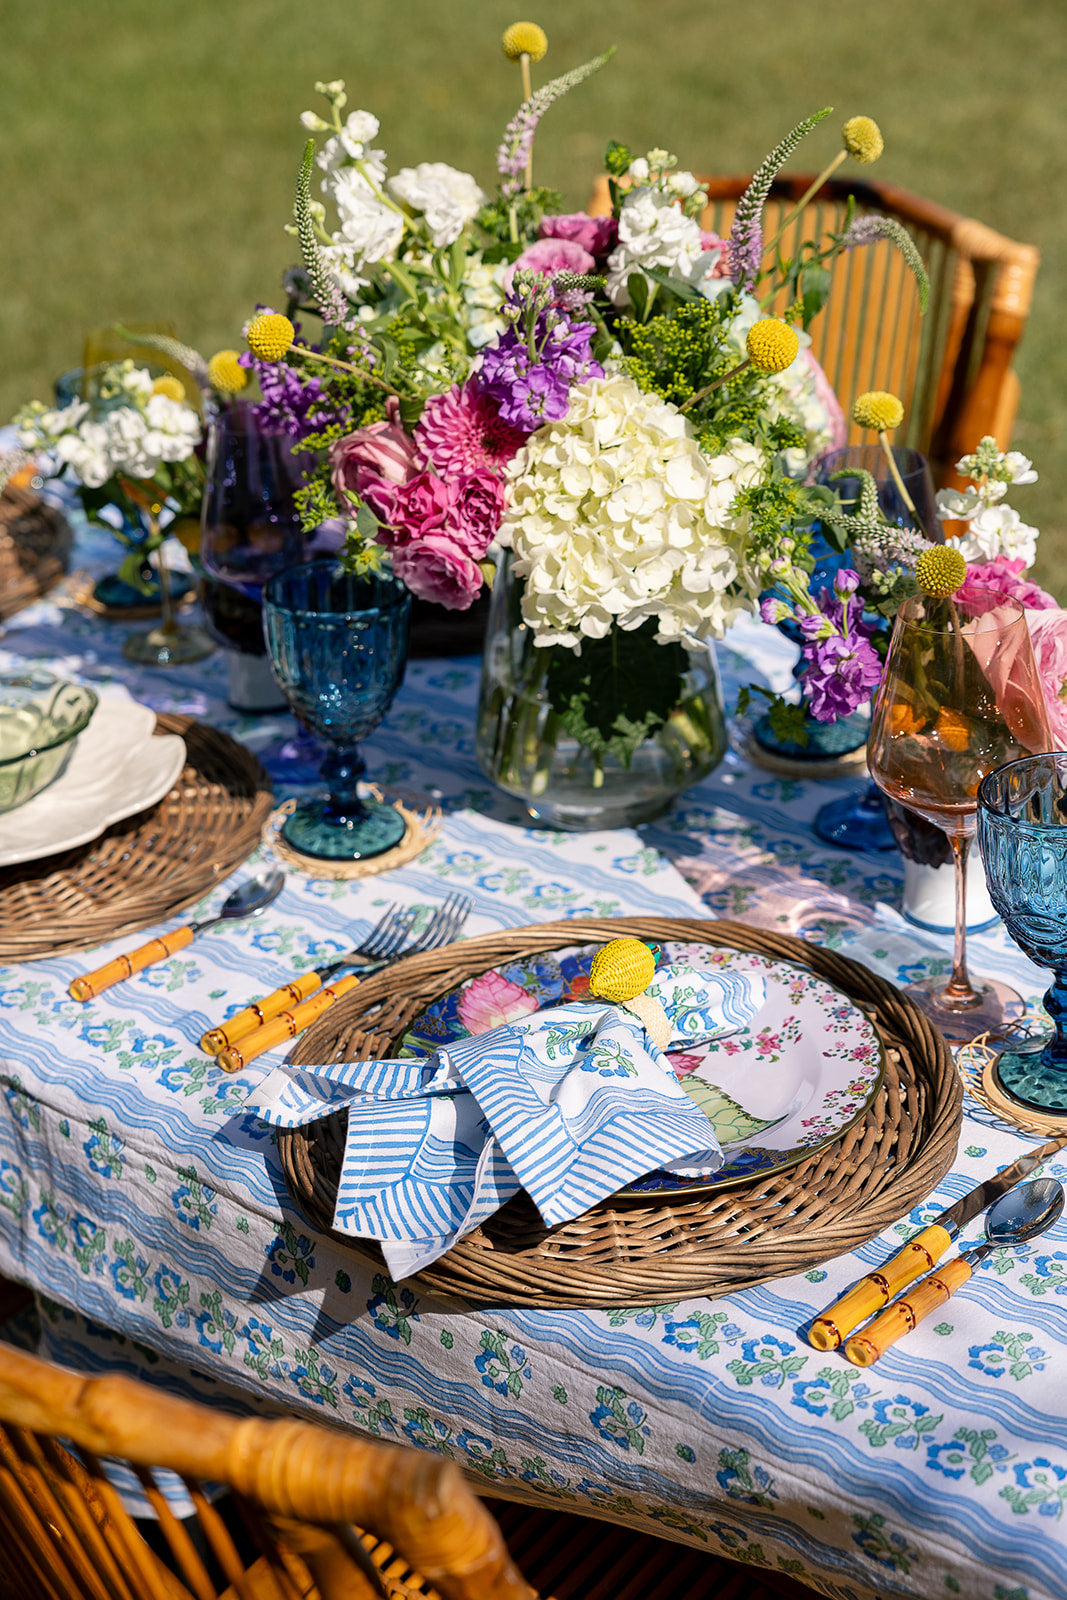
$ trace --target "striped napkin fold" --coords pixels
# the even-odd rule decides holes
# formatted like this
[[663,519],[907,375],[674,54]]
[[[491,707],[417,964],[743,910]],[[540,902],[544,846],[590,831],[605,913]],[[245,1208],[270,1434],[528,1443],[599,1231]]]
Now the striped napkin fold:
[[[446,1044],[430,1056],[276,1069],[254,1089],[243,1109],[275,1127],[293,1128],[347,1108],[348,1129],[333,1223],[336,1230],[380,1243],[393,1278],[404,1278],[429,1265],[524,1187],[549,1227],[572,1219],[628,1183],[654,1170],[715,1172],[723,1157],[710,1122],[682,1089],[666,1056],[653,1043],[638,1017],[621,1006],[591,999],[551,1006],[473,1037]],[[724,1038],[746,1026],[765,1000],[762,978],[752,972],[704,971],[681,965],[660,968],[646,992],[661,1003],[672,1027],[668,1050]]]

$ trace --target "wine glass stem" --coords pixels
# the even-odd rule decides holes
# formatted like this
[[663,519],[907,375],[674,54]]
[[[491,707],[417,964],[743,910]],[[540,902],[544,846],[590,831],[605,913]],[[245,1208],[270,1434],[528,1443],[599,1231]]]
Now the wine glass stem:
[[967,858],[971,840],[969,834],[954,834],[949,837],[953,854],[955,877],[955,925],[952,975],[943,992],[943,1000],[950,1004],[976,1004],[979,998],[969,979],[966,960],[966,882]]
[[1057,967],[1055,971],[1054,982],[1044,997],[1044,1008],[1054,1022],[1056,1033],[1045,1046],[1042,1057],[1043,1065],[1067,1071],[1067,968]]
[[174,612],[174,603],[169,571],[164,554],[162,544],[156,550],[157,571],[160,597],[161,617],[161,632],[167,635],[173,634],[176,628]]

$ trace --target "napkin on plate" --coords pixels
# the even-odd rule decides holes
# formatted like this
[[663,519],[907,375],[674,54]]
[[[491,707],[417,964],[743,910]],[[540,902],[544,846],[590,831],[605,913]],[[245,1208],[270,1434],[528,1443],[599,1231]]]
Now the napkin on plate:
[[[549,1226],[572,1219],[634,1179],[669,1165],[717,1171],[723,1157],[710,1122],[682,1089],[665,1055],[653,1043],[639,1018],[623,1006],[593,998],[545,1008],[476,1036],[444,1045],[430,1057],[274,1069],[253,1092],[245,1107],[273,1126],[295,1128],[347,1107],[348,1129],[333,1225],[350,1236],[378,1241],[395,1279],[426,1267],[524,1187]],[[681,965],[661,968],[645,992],[662,1004],[672,1028],[668,1049],[728,1036],[746,1025],[765,1000],[760,976],[724,969],[712,972]]]

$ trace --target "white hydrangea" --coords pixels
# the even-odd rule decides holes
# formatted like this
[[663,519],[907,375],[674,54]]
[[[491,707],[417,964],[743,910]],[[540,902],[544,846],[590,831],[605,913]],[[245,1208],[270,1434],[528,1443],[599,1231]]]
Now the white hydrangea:
[[567,418],[536,431],[508,467],[508,502],[497,542],[513,550],[515,573],[524,579],[523,616],[539,646],[563,645],[579,651],[583,638],[604,638],[614,622],[627,631],[654,617],[659,642],[678,640],[692,646],[721,635],[739,615],[754,608],[757,580],[746,566],[744,549],[749,519],[733,510],[738,490],[764,480],[768,466],[759,447],[737,439],[718,457],[703,455],[686,418],[674,405],[641,391],[627,376],[609,375],[573,387]]
[[434,248],[445,248],[457,239],[466,225],[474,219],[487,198],[473,177],[441,162],[425,162],[415,167],[402,169],[388,181],[389,192],[413,211],[423,215]]
[[629,306],[628,279],[633,272],[653,268],[687,280],[704,252],[700,224],[679,207],[671,190],[652,186],[641,186],[630,190],[622,203],[618,225],[618,243],[608,259],[606,292],[615,306]]

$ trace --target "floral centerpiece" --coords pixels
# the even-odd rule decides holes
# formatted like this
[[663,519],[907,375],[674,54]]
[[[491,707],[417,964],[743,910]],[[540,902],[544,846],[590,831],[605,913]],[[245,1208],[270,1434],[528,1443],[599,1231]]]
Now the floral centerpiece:
[[[802,120],[759,167],[724,241],[701,228],[705,192],[668,152],[608,144],[611,214],[564,213],[560,197],[532,182],[534,132],[551,103],[606,65],[610,51],[532,91],[527,76],[547,47],[540,28],[519,23],[504,36],[505,54],[524,68],[524,99],[498,147],[498,193],[490,199],[470,176],[433,161],[389,175],[374,116],[346,108],[343,83],[319,83],[329,114],[304,113],[308,140],[293,215],[303,263],[288,274],[285,312],[264,306],[248,325],[245,364],[261,384],[260,418],[319,455],[302,497],[309,526],[340,514],[349,520],[347,559],[359,571],[387,563],[417,596],[464,609],[495,571],[495,622],[491,622],[479,741],[483,764],[504,787],[539,800],[540,815],[583,826],[548,797],[562,762],[577,790],[632,789],[637,754],[660,739],[659,785],[677,789],[711,767],[724,748],[708,647],[740,613],[755,610],[786,531],[811,522],[813,493],[801,481],[811,462],[843,436],[842,415],[808,349],[807,327],[827,298],[831,257],[884,236],[897,240],[924,285],[926,279],[907,233],[888,218],[847,218],[842,232],[806,242],[794,258],[763,242],[762,209],[777,171],[830,111]],[[881,135],[868,117],[847,121],[829,172],[849,155],[865,163],[881,154]],[[764,316],[764,305],[785,285],[791,305],[786,320]],[[660,791],[626,813],[645,816],[666,802]]]

